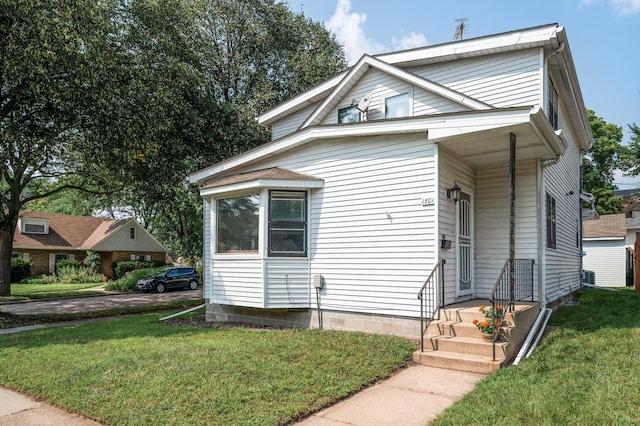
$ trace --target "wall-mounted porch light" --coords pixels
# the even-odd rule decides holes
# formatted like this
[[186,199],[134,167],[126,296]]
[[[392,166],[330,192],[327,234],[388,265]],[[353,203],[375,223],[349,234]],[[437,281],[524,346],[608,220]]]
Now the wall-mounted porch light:
[[454,186],[450,188],[446,189],[446,196],[456,204],[459,200],[461,188],[458,186],[457,182],[454,181]]
[[451,240],[447,240],[445,235],[443,233],[441,243],[441,249],[450,249],[451,247],[452,242]]

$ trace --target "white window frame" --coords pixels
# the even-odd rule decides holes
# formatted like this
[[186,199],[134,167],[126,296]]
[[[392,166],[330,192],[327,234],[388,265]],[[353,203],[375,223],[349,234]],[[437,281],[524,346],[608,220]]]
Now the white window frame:
[[[402,92],[390,94],[387,96],[385,96],[380,105],[383,106],[384,111],[383,112],[385,119],[396,118],[400,118],[411,117],[413,114],[413,97],[412,90],[407,90]],[[395,98],[400,98],[406,95],[408,104],[407,107],[407,115],[389,117],[389,109],[387,103],[388,100]]]
[[[360,122],[362,121],[362,112],[354,105],[348,105],[337,110],[337,123],[340,124]],[[349,117],[357,115],[357,119],[355,120],[341,121],[341,117]]]
[[[24,217],[20,219],[20,232],[24,234],[35,234],[44,235],[49,234],[49,221],[45,219],[41,219]],[[31,230],[27,231],[26,229],[28,225],[41,226],[43,227],[43,231],[41,232]]]
[[[267,251],[269,257],[307,257],[309,249],[308,245],[309,199],[309,192],[302,190],[291,190],[269,189],[269,196],[266,225],[268,242],[269,247]],[[282,221],[276,221],[272,219],[272,193],[289,193],[293,194],[304,195],[302,204],[304,208],[303,216],[301,220]],[[284,231],[288,231],[302,232],[302,236],[303,250],[299,251],[287,250],[276,250],[271,247],[273,237],[271,232]]]

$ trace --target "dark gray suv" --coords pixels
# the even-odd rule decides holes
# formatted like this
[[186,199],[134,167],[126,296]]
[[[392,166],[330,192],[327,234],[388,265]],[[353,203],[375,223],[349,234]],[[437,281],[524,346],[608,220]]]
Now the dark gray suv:
[[200,273],[191,267],[172,267],[163,270],[159,273],[151,277],[148,277],[138,280],[136,287],[144,292],[154,291],[160,293],[164,293],[167,289],[176,288],[182,288],[196,290],[201,283]]

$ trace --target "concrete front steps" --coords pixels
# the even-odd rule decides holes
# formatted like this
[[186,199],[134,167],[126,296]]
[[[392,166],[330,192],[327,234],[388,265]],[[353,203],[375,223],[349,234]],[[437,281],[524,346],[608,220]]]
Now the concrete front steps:
[[506,326],[501,330],[501,338],[496,344],[495,362],[493,358],[493,345],[491,339],[486,339],[472,322],[473,319],[484,320],[484,314],[478,310],[481,305],[490,306],[489,301],[477,299],[441,308],[439,314],[440,319],[431,321],[424,337],[424,351],[419,350],[414,353],[413,357],[415,362],[422,365],[486,374],[496,371],[516,356],[534,322],[539,311],[539,303],[531,302],[517,302],[514,311],[506,314],[505,319]]

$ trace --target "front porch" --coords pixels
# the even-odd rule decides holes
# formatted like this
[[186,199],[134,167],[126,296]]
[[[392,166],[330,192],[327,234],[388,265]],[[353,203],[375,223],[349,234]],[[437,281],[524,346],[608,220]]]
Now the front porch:
[[482,320],[483,314],[479,311],[480,305],[491,306],[490,300],[480,299],[475,299],[469,301],[453,304],[440,309],[438,315],[430,323],[424,336],[424,349],[414,352],[413,358],[416,363],[429,366],[487,374],[492,373],[515,358],[533,325],[539,312],[539,302],[515,302],[514,311],[506,313],[505,320],[506,326],[501,329],[503,338],[496,342],[496,357],[493,361],[493,341],[485,339],[472,320],[477,319]]

